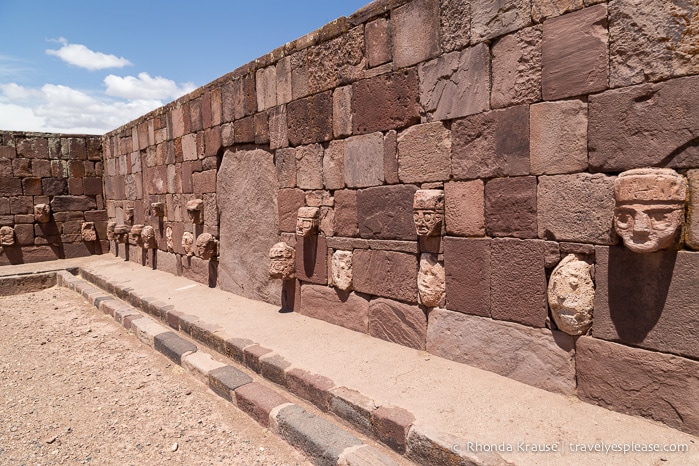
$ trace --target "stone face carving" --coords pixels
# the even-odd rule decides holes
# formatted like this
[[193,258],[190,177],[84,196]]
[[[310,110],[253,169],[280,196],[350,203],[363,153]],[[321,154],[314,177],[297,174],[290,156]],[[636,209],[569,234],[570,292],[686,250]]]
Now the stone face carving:
[[196,241],[197,255],[202,259],[206,260],[210,260],[214,258],[218,255],[218,242],[214,236],[209,233],[203,233],[199,235]]
[[551,275],[548,287],[548,301],[554,321],[561,331],[574,336],[585,334],[592,324],[595,289],[591,274],[591,265],[578,259],[575,255],[569,254],[556,266]]
[[204,217],[203,213],[204,205],[204,201],[200,199],[189,200],[186,205],[186,209],[190,219],[193,224],[204,224]]
[[189,232],[184,232],[182,238],[182,246],[186,255],[190,256],[194,255],[194,237],[193,233]]
[[318,232],[319,224],[319,216],[320,210],[316,207],[301,207],[298,211],[296,230],[296,235],[304,237],[312,236]]
[[352,251],[337,250],[332,255],[331,266],[333,285],[340,289],[347,291],[352,289]]
[[442,224],[444,216],[444,190],[430,189],[428,190],[419,190],[415,192],[413,205],[415,226],[418,236],[439,236],[441,233]]
[[142,244],[142,236],[141,238],[143,227],[144,229],[144,225],[140,224],[136,224],[131,227],[130,231],[131,239],[135,244],[140,245]]
[[94,222],[84,222],[81,226],[81,236],[83,241],[88,242],[97,241],[97,235]]
[[128,243],[128,237],[130,232],[130,228],[126,225],[116,225],[114,231],[114,237],[117,242],[122,243]]
[[286,280],[295,278],[295,249],[283,242],[278,242],[269,251],[270,264],[269,273],[271,278],[280,278]]
[[171,227],[167,226],[165,230],[166,244],[168,252],[173,252],[174,250],[173,231]]
[[4,226],[0,228],[0,246],[12,246],[15,244],[14,229],[8,226]]
[[110,221],[107,225],[107,237],[108,241],[113,241],[115,238],[115,234],[116,222]]
[[615,181],[614,190],[616,205],[614,213],[614,223],[615,229],[627,248],[638,253],[653,252],[670,247],[678,241],[684,217],[684,205],[687,195],[687,184],[685,179],[672,169],[654,168],[634,169],[621,173]]
[[49,223],[51,215],[50,204],[38,204],[34,206],[34,217],[36,222],[41,223]]
[[165,204],[161,202],[153,202],[155,203],[151,203],[151,214],[152,216],[161,217],[161,218],[165,216]]
[[133,224],[134,218],[134,208],[132,207],[129,207],[125,208],[126,219],[128,223]]
[[445,299],[445,270],[443,264],[440,263],[436,254],[426,253],[422,253],[420,260],[420,265],[418,275],[418,292],[419,302],[426,307],[436,307],[443,303]]
[[143,227],[141,233],[141,237],[142,247],[146,249],[152,249],[157,248],[157,242],[154,227],[147,225]]

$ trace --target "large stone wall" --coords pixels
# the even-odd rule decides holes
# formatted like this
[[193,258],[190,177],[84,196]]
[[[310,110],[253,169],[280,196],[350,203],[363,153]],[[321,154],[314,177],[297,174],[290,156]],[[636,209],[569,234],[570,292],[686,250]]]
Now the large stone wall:
[[[246,296],[284,305],[296,311],[384,339],[478,366],[538,387],[568,394],[621,411],[648,416],[689,432],[698,433],[699,341],[699,221],[694,213],[699,191],[699,116],[698,1],[573,0],[378,0],[352,15],[286,45],[176,101],[104,136],[105,186],[109,218],[119,224],[150,224],[156,231],[158,250],[145,253],[135,245],[113,244],[116,254]],[[683,239],[670,250],[641,254],[629,251],[614,232],[615,182],[620,172],[649,166],[673,168],[689,181],[689,201]],[[554,268],[571,253],[593,270],[595,289],[592,327],[579,336],[559,331],[548,305],[547,290]],[[436,236],[418,237],[412,215],[415,192],[427,189],[444,190],[444,220]],[[295,248],[296,280],[282,283],[266,276],[269,249],[279,240]],[[181,242],[184,233],[217,235],[222,248],[219,261],[186,255]],[[297,214],[300,207],[318,207],[318,234],[296,237]],[[191,223],[184,208],[193,198],[204,201],[203,225]],[[165,217],[154,216],[151,203],[165,203]],[[445,285],[443,298],[438,291],[442,275]],[[171,248],[165,238],[172,231]]]

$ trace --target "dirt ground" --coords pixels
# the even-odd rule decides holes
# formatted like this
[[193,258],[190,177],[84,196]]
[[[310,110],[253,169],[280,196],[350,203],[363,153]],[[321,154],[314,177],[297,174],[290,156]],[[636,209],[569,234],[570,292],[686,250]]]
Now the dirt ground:
[[206,387],[163,356],[144,345],[108,317],[100,313],[76,294],[62,288],[53,288],[39,292],[0,298],[0,465],[56,465],[60,464],[141,465],[181,464],[192,465],[309,465],[303,455],[210,391]]

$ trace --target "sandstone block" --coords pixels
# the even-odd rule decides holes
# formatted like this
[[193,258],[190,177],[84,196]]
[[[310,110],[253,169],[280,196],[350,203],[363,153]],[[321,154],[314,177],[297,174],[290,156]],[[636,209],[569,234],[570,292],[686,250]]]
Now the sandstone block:
[[333,100],[332,93],[328,91],[315,95],[292,101],[287,106],[288,137],[292,146],[307,144],[330,140],[333,136]]
[[485,233],[485,204],[484,185],[482,180],[476,180],[464,182],[449,182],[444,184],[445,202],[445,221],[447,234],[458,236],[483,236]]
[[348,136],[352,134],[352,109],[351,105],[352,99],[352,86],[345,86],[334,89],[333,96],[333,132],[335,137]]
[[243,118],[239,120],[234,121],[233,125],[234,129],[234,143],[236,144],[253,143],[255,140],[255,135],[254,116],[249,116]]
[[295,148],[296,166],[296,182],[298,187],[304,189],[323,189],[323,176],[322,172],[323,164],[323,147],[319,144],[312,144]]
[[493,319],[511,321],[534,327],[544,327],[548,316],[546,293],[547,287],[545,265],[546,245],[543,240],[493,239],[491,249],[491,315]]
[[445,54],[431,61],[419,66],[420,90],[420,101],[427,114],[428,120],[446,120],[478,113],[489,109],[490,85],[490,53],[487,45],[482,43],[461,51]]
[[309,92],[314,93],[334,88],[340,85],[347,84],[360,78],[365,66],[364,51],[365,47],[363,26],[353,28],[337,37],[306,49],[306,60]]
[[489,236],[511,236],[521,238],[537,238],[537,182],[535,177],[516,177],[514,178],[496,178],[487,182],[485,188],[485,221],[486,231]]
[[278,192],[277,198],[279,225],[280,232],[295,232],[296,230],[297,217],[299,208],[303,207],[305,202],[305,193],[299,189],[280,189]]
[[490,316],[491,284],[491,240],[487,238],[472,239],[445,237],[444,242],[444,258],[447,308],[453,310],[473,315]]
[[287,388],[294,394],[311,402],[322,410],[328,412],[330,405],[330,400],[331,396],[330,391],[335,385],[332,381],[326,377],[317,374],[313,374],[300,368],[292,368],[286,373]]
[[286,107],[282,105],[274,108],[269,112],[269,127],[270,149],[276,149],[286,147],[289,145],[287,130],[287,118]]
[[277,104],[280,105],[286,104],[292,100],[291,66],[291,62],[290,57],[284,57],[277,62],[276,67],[276,90],[277,94],[276,96]]
[[576,377],[574,355],[574,341],[572,337],[563,333],[546,329],[536,329],[514,323],[497,321],[488,318],[466,315],[442,309],[435,309],[430,313],[428,325],[427,342],[427,352],[499,374],[524,383],[550,391],[566,394],[573,394],[576,386]]
[[324,236],[316,235],[299,237],[298,236],[296,244],[296,275],[297,279],[302,281],[325,285],[328,281],[328,250],[326,240]]
[[397,155],[397,132],[391,129],[384,137],[384,175],[386,184],[395,184],[399,183],[398,171],[399,169]]
[[391,16],[391,33],[393,60],[396,68],[404,68],[426,60],[439,54],[439,0],[417,0],[394,9]]
[[68,192],[67,180],[63,178],[42,178],[42,190],[44,195],[49,196],[56,196],[61,195],[69,193]]
[[608,88],[609,69],[607,15],[607,5],[598,5],[545,21],[543,29],[542,60],[543,68],[542,81],[543,99],[553,100],[597,92]]
[[367,333],[369,318],[369,302],[367,298],[352,292],[347,292],[320,285],[305,284],[301,285],[301,305],[298,312],[309,317],[323,320],[330,323],[363,333]]
[[276,85],[277,83],[277,78],[276,67],[270,66],[270,67],[256,70],[256,87],[257,109],[258,111],[262,111],[277,105],[276,99],[277,93]]
[[355,237],[359,235],[358,217],[357,196],[357,191],[351,190],[339,190],[334,192],[335,201],[334,230],[337,236]]
[[[382,297],[392,298],[411,303],[417,303],[417,282],[418,262],[415,255],[397,252],[377,250],[354,250],[353,255],[353,286],[356,291]],[[384,277],[377,281],[376,277]]]
[[366,24],[365,29],[365,40],[367,51],[367,55],[369,67],[374,67],[391,61],[391,47],[390,24],[388,19],[383,18],[379,18]]
[[323,183],[326,189],[334,190],[345,188],[345,174],[344,176],[345,167],[344,162],[345,144],[345,140],[335,140],[330,142],[327,148],[324,152],[323,161]]
[[413,414],[401,408],[388,406],[382,406],[372,412],[372,422],[374,433],[378,439],[399,453],[405,453],[407,439],[410,428],[415,420]]
[[492,87],[490,103],[493,108],[507,107],[513,104],[529,103],[541,100],[542,58],[541,59],[542,29],[541,25],[533,27],[526,28],[501,38],[492,46]]
[[419,106],[418,73],[413,67],[402,71],[386,74],[355,82],[352,86],[352,97],[351,106],[353,113],[353,134],[362,134],[405,127],[419,122]]
[[532,174],[551,174],[572,173],[585,171],[588,165],[587,142],[588,113],[587,104],[577,100],[570,100],[557,102],[544,102],[530,106],[530,146],[531,168]]
[[344,180],[348,187],[353,188],[367,187],[381,185],[384,180],[384,139],[382,133],[377,132],[369,134],[351,137],[344,141]]
[[577,341],[577,352],[576,357],[578,380],[578,395],[581,399],[617,411],[651,418],[695,435],[699,434],[699,401],[695,395],[699,380],[699,363],[694,361],[671,355],[633,348],[584,336]]
[[370,239],[383,239],[416,240],[416,235],[413,218],[413,200],[416,187],[412,185],[391,185],[364,189],[357,191],[357,212],[360,237]]
[[689,190],[689,204],[687,224],[686,242],[689,247],[696,250],[699,249],[699,170],[689,170],[687,174]]
[[289,400],[280,395],[275,391],[263,385],[256,382],[252,382],[235,389],[236,406],[240,409],[248,414],[260,424],[265,427],[269,426],[269,415],[273,408],[289,402]]
[[50,203],[52,212],[75,211],[80,211],[93,210],[97,208],[96,202],[93,197],[81,196],[54,196]]
[[530,24],[531,5],[530,0],[471,0],[471,37],[473,41],[488,39],[492,39],[501,35],[523,28]]
[[450,52],[464,47],[469,44],[470,38],[471,12],[471,4],[457,0],[440,0],[440,44],[443,52]]
[[405,183],[437,181],[443,181],[449,179],[450,174],[451,138],[450,131],[445,128],[442,122],[434,122],[410,127],[399,135],[397,140],[399,175],[400,180]]
[[372,299],[369,305],[369,317],[368,330],[370,335],[405,346],[421,350],[425,350],[425,344],[427,328],[427,318],[424,311],[416,305],[410,305],[383,298]]
[[539,237],[552,240],[602,244],[613,244],[617,241],[613,229],[614,196],[613,189],[614,177],[609,177],[599,174],[579,173],[581,174],[546,176],[539,177],[537,193],[537,208]]
[[295,149],[291,148],[286,148],[282,149],[278,149],[275,154],[275,162],[279,184],[279,188],[295,188],[296,186],[297,177],[296,158]]
[[528,105],[522,105],[500,110],[492,111],[457,120],[452,125],[452,172],[454,179],[460,180],[501,176],[515,176],[528,175],[530,170],[529,149],[530,126]]
[[569,12],[583,8],[583,0],[532,0],[532,19],[536,22],[543,22],[544,19],[559,16]]

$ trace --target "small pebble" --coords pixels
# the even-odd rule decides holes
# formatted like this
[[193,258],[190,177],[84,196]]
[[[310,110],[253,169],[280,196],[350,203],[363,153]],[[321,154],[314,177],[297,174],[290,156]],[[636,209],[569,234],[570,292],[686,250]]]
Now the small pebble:
[[54,436],[46,440],[47,445],[48,444],[51,444],[55,442],[57,438],[58,437]]
[[171,450],[172,452],[176,452],[178,449],[178,443],[176,442],[172,444]]

